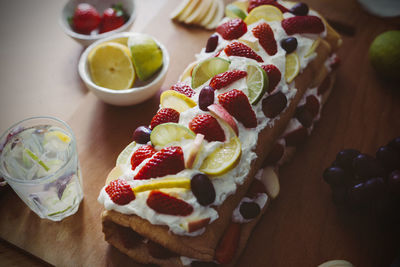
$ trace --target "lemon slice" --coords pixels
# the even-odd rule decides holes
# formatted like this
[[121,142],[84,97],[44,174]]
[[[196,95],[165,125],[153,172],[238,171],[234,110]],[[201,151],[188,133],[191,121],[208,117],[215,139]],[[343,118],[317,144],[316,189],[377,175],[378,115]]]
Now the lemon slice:
[[236,5],[232,4],[228,4],[225,8],[225,15],[230,18],[239,18],[243,20],[246,18],[247,15],[248,14]]
[[248,96],[250,103],[253,105],[257,104],[258,102],[262,97],[265,93],[265,92],[268,87],[268,79],[267,75],[264,70],[260,67],[256,65],[251,64],[247,66],[247,78]]
[[90,53],[88,59],[91,77],[94,83],[102,87],[118,90],[131,88],[135,80],[135,72],[132,64],[130,51],[127,47],[119,43],[107,42],[108,43],[103,43],[95,47]]
[[239,161],[241,154],[241,144],[239,138],[235,136],[228,141],[230,142],[225,143],[210,154],[203,162],[199,170],[209,175],[220,175],[225,173],[234,168]]
[[123,167],[122,169],[121,165],[118,165],[114,167],[109,173],[106,180],[106,185],[107,185],[112,181],[117,179],[123,175]]
[[142,192],[158,189],[175,188],[191,189],[191,180],[187,178],[181,177],[175,177],[173,178],[167,178],[160,180],[155,181],[134,187],[132,190],[135,194]]
[[173,142],[179,141],[183,139],[193,139],[196,137],[195,133],[186,127],[182,125],[175,123],[164,123],[157,126],[153,129],[151,133],[150,138],[151,141],[154,146],[161,146],[163,147]]
[[245,19],[244,22],[248,25],[252,24],[262,19],[263,19],[268,22],[273,21],[281,21],[283,18],[282,12],[277,8],[271,5],[261,5],[251,10],[250,12]]
[[131,52],[132,56],[132,61],[139,79],[143,81],[147,80],[160,69],[163,64],[163,54],[160,48],[157,44],[154,39],[147,35],[137,33],[129,37],[128,42],[128,46]]
[[54,137],[58,138],[60,140],[65,143],[70,143],[71,139],[68,135],[60,131],[59,131],[55,130],[57,131],[53,131],[47,132],[45,133],[45,137],[43,137],[47,140]]
[[317,38],[312,44],[308,51],[307,52],[304,56],[305,58],[310,56],[315,51],[319,44],[321,40],[320,38]]
[[297,54],[297,53],[294,52],[287,55],[286,56],[285,76],[285,79],[287,83],[289,83],[293,81],[294,79],[298,74],[300,69],[300,65],[299,58]]
[[217,57],[213,57],[200,62],[197,66],[194,67],[192,74],[192,82],[191,84],[194,89],[202,85],[210,79],[216,75],[226,71],[228,70],[230,63],[230,61]]
[[130,164],[130,162],[131,156],[133,152],[136,147],[136,142],[134,141],[132,142],[124,148],[124,149],[119,155],[117,158],[116,163],[116,165],[121,165]]
[[185,95],[172,90],[167,90],[162,93],[160,97],[160,101],[161,107],[166,108],[171,108],[176,110],[180,113],[197,105],[195,101]]

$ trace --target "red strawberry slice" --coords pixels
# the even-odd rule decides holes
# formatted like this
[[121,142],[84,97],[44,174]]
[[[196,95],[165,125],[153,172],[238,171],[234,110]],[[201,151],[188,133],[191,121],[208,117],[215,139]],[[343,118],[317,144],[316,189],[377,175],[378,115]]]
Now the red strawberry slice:
[[125,180],[120,179],[116,179],[116,180],[111,181],[109,185],[105,188],[106,193],[107,193],[113,202],[119,205],[123,205],[127,204],[136,198],[130,186]]
[[277,52],[277,45],[276,41],[274,37],[274,34],[270,26],[266,23],[262,23],[254,27],[252,31],[254,35],[259,41],[259,42],[264,49],[268,54],[269,55],[275,55]]
[[221,73],[213,77],[210,82],[210,86],[216,90],[224,87],[242,78],[247,76],[247,72],[245,71],[238,70],[235,70],[231,71],[227,71],[223,73]]
[[238,223],[234,223],[232,222],[228,227],[221,239],[216,249],[215,256],[215,258],[219,263],[224,264],[229,264],[232,260],[234,257],[239,244],[241,229],[241,225]]
[[287,99],[285,95],[281,92],[280,92],[273,94],[264,99],[262,103],[262,109],[265,116],[272,119],[273,118],[280,114],[286,107],[287,103]]
[[226,46],[224,50],[227,56],[236,56],[250,58],[255,60],[259,62],[263,62],[263,59],[256,53],[251,48],[244,44],[239,42],[233,42]]
[[193,207],[186,202],[182,200],[157,190],[150,191],[150,193],[146,202],[149,207],[159,213],[163,214],[179,216],[186,216],[190,215],[193,211]]
[[308,97],[307,95],[305,107],[313,116],[314,118],[319,113],[320,105],[319,101],[317,97],[313,95],[309,95]]
[[189,124],[189,128],[194,132],[198,134],[203,134],[205,139],[210,142],[215,141],[219,141],[224,142],[225,140],[225,135],[223,130],[218,122],[215,118],[208,114],[202,114],[198,115],[194,118],[192,120]]
[[75,32],[86,34],[90,34],[90,32],[96,29],[99,25],[101,21],[101,19],[100,15],[96,9],[91,5],[86,3],[80,3],[82,4],[78,4],[74,11],[73,18],[72,16],[71,23],[73,28]]
[[120,27],[125,24],[126,18],[122,5],[123,4],[116,4],[111,7],[104,10],[102,20],[100,26],[99,33],[103,33],[106,32],[111,31]]
[[287,146],[295,146],[299,145],[306,140],[306,139],[308,135],[307,129],[302,126],[301,126],[296,129],[288,133],[284,136],[286,143]]
[[151,157],[152,156],[156,153],[156,151],[152,146],[148,145],[144,145],[137,149],[132,156],[131,159],[132,170],[133,170],[144,160]]
[[268,65],[263,65],[262,67],[266,73],[268,77],[268,81],[269,83],[267,92],[270,93],[272,92],[280,81],[281,79],[281,73],[277,67],[274,65],[270,64]]
[[319,17],[315,16],[294,16],[296,17],[292,17],[282,20],[281,24],[285,31],[288,35],[292,35],[298,33],[311,33],[316,34],[320,33],[324,31],[325,27],[322,21]]
[[256,7],[260,6],[261,5],[272,5],[278,8],[282,13],[290,11],[285,7],[276,2],[276,0],[251,0],[249,1],[248,12],[249,12]]
[[220,34],[224,39],[229,40],[237,39],[247,32],[247,26],[242,19],[237,18],[229,20],[225,23],[222,24],[216,28],[216,32]]
[[180,113],[174,109],[170,108],[161,108],[152,119],[150,125],[150,129],[154,129],[157,125],[169,122],[173,122],[176,123],[179,121]]
[[171,86],[170,90],[173,90],[183,94],[189,97],[192,97],[195,93],[193,89],[187,84],[183,82],[179,82]]
[[250,185],[250,186],[247,192],[246,191],[246,196],[250,198],[255,198],[258,194],[265,193],[266,193],[266,190],[264,185],[260,180],[256,179],[254,179]]
[[275,165],[282,157],[284,155],[284,151],[285,149],[283,145],[277,142],[276,142],[269,153],[266,157],[263,163],[263,167]]
[[227,111],[247,128],[253,128],[257,126],[257,121],[255,113],[251,106],[247,97],[241,90],[234,89],[218,96],[219,102]]
[[160,151],[153,155],[153,156],[139,171],[134,178],[136,180],[141,180],[153,178],[160,177],[170,174],[175,174],[179,172],[185,168],[184,163],[184,157],[182,147],[172,146],[170,147],[164,148]]

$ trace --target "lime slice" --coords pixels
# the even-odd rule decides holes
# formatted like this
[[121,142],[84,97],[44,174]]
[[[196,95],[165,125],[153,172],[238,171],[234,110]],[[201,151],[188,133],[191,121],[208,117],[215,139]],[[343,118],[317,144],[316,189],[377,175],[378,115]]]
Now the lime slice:
[[229,61],[218,57],[213,57],[200,62],[197,66],[194,67],[192,74],[192,88],[196,88],[202,85],[217,74],[227,71],[229,67],[230,63]]
[[161,107],[166,108],[171,108],[176,110],[180,113],[183,112],[188,109],[192,108],[197,105],[195,101],[185,95],[172,90],[167,90],[162,93],[160,97],[160,101]]
[[261,5],[251,10],[250,12],[245,19],[244,22],[248,25],[252,24],[262,19],[263,19],[268,22],[273,21],[281,21],[283,18],[282,12],[277,8],[271,5]]
[[321,40],[320,38],[317,38],[312,44],[311,46],[304,56],[305,58],[311,56],[314,51],[315,51],[319,44]]
[[235,136],[228,141],[230,142],[225,143],[210,154],[203,162],[199,170],[209,175],[221,175],[227,172],[236,166],[240,158],[241,154],[241,144],[239,139]]
[[225,8],[225,15],[230,18],[239,18],[243,20],[246,18],[247,14],[247,13],[237,6],[233,4],[228,4]]
[[264,70],[260,67],[259,66],[251,64],[247,66],[247,76],[248,96],[249,100],[252,105],[254,105],[258,103],[258,102],[262,97],[265,93],[265,92],[268,87],[268,77]]
[[124,149],[119,155],[116,161],[116,165],[121,165],[130,164],[131,155],[132,155],[134,150],[136,146],[136,142],[134,141],[124,148]]
[[137,186],[131,189],[136,194],[142,192],[158,189],[175,188],[179,188],[190,189],[191,187],[191,180],[187,178],[181,177],[176,177],[172,178],[167,178],[160,180],[152,181],[152,182]]
[[297,53],[294,52],[287,55],[286,56],[285,76],[285,79],[287,83],[288,83],[292,82],[297,75],[298,75],[300,68],[299,58],[297,54]]
[[38,156],[28,148],[25,148],[24,150],[27,154],[30,157],[35,161],[47,171],[51,170],[50,169],[42,160],[40,160]]
[[157,126],[152,130],[150,137],[151,143],[155,146],[161,146],[163,147],[173,142],[179,141],[183,139],[194,139],[196,135],[191,130],[184,126],[176,123],[165,123]]
[[131,88],[135,79],[135,71],[134,71],[131,59],[131,53],[127,47],[119,43],[107,42],[108,43],[103,43],[97,46],[89,53],[88,60],[90,70],[91,78],[95,84],[99,85],[99,86],[111,89],[119,90]]
[[247,14],[248,4],[249,4],[248,1],[235,1],[231,4],[237,6],[239,8]]

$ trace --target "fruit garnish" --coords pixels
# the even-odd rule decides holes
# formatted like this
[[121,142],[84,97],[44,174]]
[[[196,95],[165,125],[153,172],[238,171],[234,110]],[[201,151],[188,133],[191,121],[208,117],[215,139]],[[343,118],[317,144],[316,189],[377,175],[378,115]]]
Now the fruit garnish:
[[309,10],[309,8],[307,4],[299,2],[300,3],[297,3],[290,8],[290,12],[295,15],[298,16],[306,16],[308,14]]
[[206,218],[200,219],[192,221],[189,221],[187,225],[188,232],[191,233],[196,231],[204,227],[205,227],[209,224],[210,220],[210,218],[208,217]]
[[191,62],[185,69],[182,73],[179,78],[179,81],[184,81],[192,76],[192,73],[195,66],[197,66],[198,62],[194,61],[196,62]]
[[185,162],[185,166],[187,169],[191,169],[192,168],[199,151],[200,151],[202,144],[202,143],[204,139],[204,135],[200,134],[197,134],[192,144],[190,149],[189,154]]
[[155,191],[151,191],[146,202],[149,207],[158,213],[177,216],[186,216],[190,215],[193,211],[193,207],[186,202],[182,200],[157,190],[153,190]]
[[316,49],[319,45],[321,41],[320,37],[319,39],[318,37],[312,44],[310,48],[307,52],[304,57],[308,57],[311,56]]
[[211,79],[210,84],[211,87],[216,90],[223,88],[240,79],[246,77],[247,74],[246,71],[237,70],[233,70],[231,71],[227,71],[216,75]]
[[193,193],[200,205],[205,206],[212,204],[215,200],[216,195],[214,186],[207,175],[199,173],[199,174],[194,175],[191,180],[191,189]]
[[300,62],[297,53],[294,52],[287,55],[286,56],[285,76],[285,79],[287,83],[291,83],[295,78],[298,74],[300,70]]
[[163,64],[163,53],[161,49],[157,44],[153,38],[144,34],[137,34],[129,37],[127,43],[132,55],[132,61],[136,71],[137,75],[140,80],[145,81],[152,77],[161,67]]
[[28,156],[42,167],[45,171],[49,171],[50,169],[35,153],[28,148],[27,149],[25,146],[24,151]]
[[281,79],[281,73],[279,69],[274,65],[272,64],[268,64],[270,65],[263,65],[261,66],[266,73],[268,78],[268,87],[267,92],[269,93],[273,92],[276,87],[277,86]]
[[280,21],[283,19],[283,15],[281,11],[278,8],[271,5],[263,5],[255,8],[251,10],[244,21],[247,25],[253,24],[254,23],[262,19],[263,19],[268,22],[273,21]]
[[57,138],[63,142],[67,144],[70,143],[71,139],[72,138],[68,135],[60,131],[50,131],[45,133],[44,138],[46,142],[50,140],[52,138]]
[[140,127],[136,128],[133,134],[133,140],[140,144],[145,144],[149,142],[150,140],[151,129],[145,126],[138,126]]
[[153,156],[139,171],[134,178],[136,180],[140,180],[161,177],[166,175],[175,174],[179,172],[185,168],[184,163],[184,157],[182,148],[175,146],[164,148],[160,151],[153,155]]
[[269,167],[264,168],[263,173],[261,177],[261,181],[263,184],[265,188],[267,195],[273,199],[275,199],[278,195],[280,191],[280,187],[278,175],[272,166],[267,166]]
[[288,12],[289,10],[285,7],[281,5],[275,0],[250,0],[248,6],[248,12],[250,12],[254,9],[260,6],[269,5],[271,5],[277,8],[282,12]]
[[278,92],[274,94],[269,96],[263,100],[262,105],[262,109],[265,116],[269,118],[274,118],[282,112],[286,107],[287,103],[287,99],[285,95],[281,92]]
[[227,71],[230,64],[231,63],[227,60],[217,57],[213,57],[200,62],[194,68],[192,74],[192,88],[196,88],[202,85],[206,82],[211,78],[220,73]]
[[88,60],[91,77],[94,83],[102,87],[118,90],[131,88],[135,80],[135,71],[132,64],[130,50],[125,46],[119,43],[109,42],[108,42],[97,45],[88,55]]
[[127,145],[124,149],[118,156],[116,161],[116,165],[124,165],[129,163],[130,161],[133,150],[136,148],[136,143],[137,142],[133,141],[131,143]]
[[171,143],[180,141],[184,139],[194,139],[196,135],[191,130],[184,126],[177,123],[166,123],[158,125],[154,128],[150,136],[151,143],[155,146],[163,147]]
[[214,35],[211,35],[207,41],[206,48],[205,47],[205,52],[208,53],[215,51],[216,47],[217,49],[218,44],[218,40],[219,38],[217,34],[212,34]]
[[173,122],[175,123],[179,122],[180,113],[177,111],[171,108],[161,108],[152,119],[150,124],[150,128],[153,129],[157,126],[161,124],[169,122]]
[[167,90],[162,93],[160,97],[160,103],[162,108],[171,108],[181,113],[197,105],[195,101],[185,95],[172,90]]
[[247,81],[246,79],[248,90],[248,95],[249,101],[252,105],[256,105],[258,102],[264,95],[268,87],[269,80],[267,75],[263,68],[262,68],[257,65],[249,64],[247,67]]
[[183,82],[178,82],[170,87],[170,90],[176,91],[187,96],[188,97],[192,97],[195,93],[193,89],[187,84]]
[[243,35],[247,32],[247,26],[242,19],[236,18],[228,21],[220,25],[216,28],[216,32],[220,34],[225,40],[231,40],[240,38]]
[[73,17],[70,20],[71,25],[74,31],[84,34],[89,34],[98,27],[101,21],[101,18],[98,12],[92,5],[85,3],[81,3],[79,4],[78,4],[74,11]]
[[264,49],[270,56],[275,55],[277,52],[277,44],[275,39],[274,34],[270,26],[266,23],[260,23],[260,24],[253,28],[252,31],[254,36],[258,39],[260,44]]
[[256,198],[258,194],[266,194],[266,190],[264,185],[261,181],[257,179],[253,179],[247,192],[245,196],[251,198]]
[[213,104],[208,107],[208,108],[211,113],[212,114],[216,117],[227,123],[232,129],[235,133],[237,137],[239,134],[237,124],[233,118],[229,113],[228,111],[224,109],[221,105],[217,104]]
[[149,191],[157,189],[178,188],[189,189],[191,188],[191,180],[187,178],[181,177],[175,177],[171,178],[167,178],[157,181],[153,181],[150,183],[143,184],[132,188],[132,191],[136,194],[147,191]]
[[263,59],[253,50],[248,46],[242,43],[236,41],[227,45],[224,50],[227,56],[233,56],[244,57],[256,60],[258,62],[263,62]]
[[248,3],[249,5],[248,1],[238,0],[239,1],[235,1],[230,4],[234,5],[244,11],[246,14],[247,16]]
[[198,134],[203,134],[205,139],[210,142],[215,141],[225,142],[225,134],[223,130],[218,122],[215,118],[208,114],[200,114],[193,118],[189,124],[189,128],[194,132]]
[[236,136],[231,138],[228,142],[224,143],[219,147],[214,150],[203,162],[200,168],[200,171],[206,174],[215,176],[224,174],[236,166],[240,159],[241,153],[241,144],[239,139]]
[[[197,5],[196,3],[195,6],[195,7],[189,15],[183,19],[183,22],[187,24],[196,24],[200,23],[207,14],[208,11],[211,6],[212,5],[211,0],[204,0],[202,1],[197,1]],[[196,1],[192,1],[192,2],[196,2]]]
[[131,158],[131,169],[134,170],[140,163],[146,159],[151,157],[152,156],[156,153],[156,151],[152,146],[148,145],[142,145],[144,146],[140,146],[133,154]]
[[243,20],[246,18],[247,14],[244,10],[240,8],[236,5],[232,3],[230,4],[228,4],[225,8],[225,13],[226,17],[233,18],[238,18]]
[[285,141],[287,146],[296,146],[300,144],[305,141],[308,135],[308,132],[306,128],[302,126],[299,127],[289,132],[284,135]]
[[281,24],[283,28],[288,35],[292,35],[298,33],[310,33],[317,34],[323,32],[325,28],[324,24],[320,18],[316,16],[294,16],[296,17],[292,17],[282,20]]
[[282,39],[280,43],[281,47],[285,50],[287,54],[289,54],[296,50],[298,45],[297,39],[294,37],[290,37]]
[[99,29],[99,33],[103,33],[106,32],[111,31],[120,27],[124,24],[127,19],[123,9],[122,4],[117,4],[119,5],[111,5],[113,6],[104,10],[102,20]]
[[247,128],[253,128],[257,126],[257,121],[255,113],[250,104],[248,97],[242,91],[235,89],[229,91],[218,96],[219,102],[234,118],[240,122]]
[[283,157],[285,149],[284,145],[278,142],[276,142],[264,160],[263,165],[261,166],[265,167],[268,166],[272,166],[278,163],[279,160]]
[[199,94],[198,100],[199,106],[200,109],[204,111],[208,111],[208,106],[214,103],[215,94],[214,92],[214,88],[213,88],[210,86],[206,86],[202,88]]
[[130,186],[126,181],[121,179],[111,181],[105,189],[105,190],[113,202],[119,205],[125,205],[134,200],[135,196]]
[[116,165],[109,173],[106,180],[106,185],[107,185],[112,181],[116,180],[122,176],[124,172],[122,167],[120,166],[122,165]]
[[261,212],[261,208],[260,207],[256,202],[244,201],[240,204],[239,211],[240,213],[244,219],[248,220],[256,218],[260,213]]
[[231,222],[229,226],[228,226],[217,247],[215,253],[215,259],[218,263],[223,264],[229,264],[235,256],[239,243],[241,231],[241,224]]

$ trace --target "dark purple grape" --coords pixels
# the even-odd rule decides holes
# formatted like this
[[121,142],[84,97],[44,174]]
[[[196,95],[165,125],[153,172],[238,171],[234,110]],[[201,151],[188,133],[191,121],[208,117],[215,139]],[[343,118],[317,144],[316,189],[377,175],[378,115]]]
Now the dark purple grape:
[[298,120],[304,127],[308,128],[312,125],[314,117],[312,113],[303,105],[304,106],[301,106],[296,109],[295,116]]
[[309,10],[309,8],[307,4],[299,2],[300,3],[295,4],[290,10],[291,13],[298,16],[306,16],[308,14]]
[[207,43],[206,47],[205,52],[210,53],[208,52],[213,52],[216,48],[218,44],[218,35],[214,34],[212,35],[211,35],[207,42]]
[[242,202],[239,209],[240,213],[243,217],[244,218],[248,220],[256,217],[260,214],[261,210],[258,204],[254,202]]
[[281,92],[278,92],[265,98],[262,103],[262,109],[266,117],[271,118],[273,118],[280,114],[281,111],[286,107],[287,103],[287,99],[285,95]]
[[358,156],[353,159],[353,166],[354,174],[361,178],[367,179],[365,178],[379,177],[383,177],[385,173],[383,168],[379,161],[377,160],[373,157],[369,155],[365,154],[359,154]]
[[364,182],[365,198],[367,200],[373,200],[381,198],[384,194],[385,190],[385,183],[383,178],[379,177],[377,178],[371,178],[367,180]]
[[342,205],[347,203],[348,193],[348,191],[346,187],[339,186],[337,187],[332,187],[332,198],[333,202],[337,205]]
[[343,186],[351,180],[351,176],[345,171],[341,168],[336,166],[333,166],[326,169],[323,174],[323,179],[324,177],[325,182],[332,186]]
[[348,193],[349,200],[353,205],[358,206],[365,203],[365,190],[364,183],[359,183],[351,187]]
[[216,195],[214,187],[208,176],[204,174],[197,174],[192,177],[191,182],[191,189],[193,193],[200,205],[206,206],[212,204],[215,200]]
[[295,51],[298,45],[297,40],[295,37],[290,37],[283,39],[280,43],[281,47],[285,50],[287,54],[289,54],[294,51]]
[[140,126],[134,131],[133,136],[133,140],[138,143],[141,144],[145,144],[149,142],[150,140],[150,136],[151,132],[150,128],[149,128],[145,126]]
[[400,170],[396,170],[392,172],[389,174],[387,182],[388,186],[388,190],[393,193],[398,194],[400,197]]
[[397,152],[400,153],[400,136],[396,138],[395,138],[388,143],[388,146],[392,147],[392,148],[396,149]]
[[204,111],[208,111],[207,107],[212,104],[214,103],[214,89],[210,86],[206,86],[200,91],[199,96],[199,101],[198,99],[199,104],[199,108]]
[[389,146],[383,146],[378,149],[376,153],[376,157],[389,172],[393,170],[398,169],[400,168],[400,156],[398,152],[393,148]]
[[336,163],[345,170],[351,172],[353,171],[353,159],[359,155],[360,153],[360,151],[353,149],[344,149],[339,152],[336,157]]

